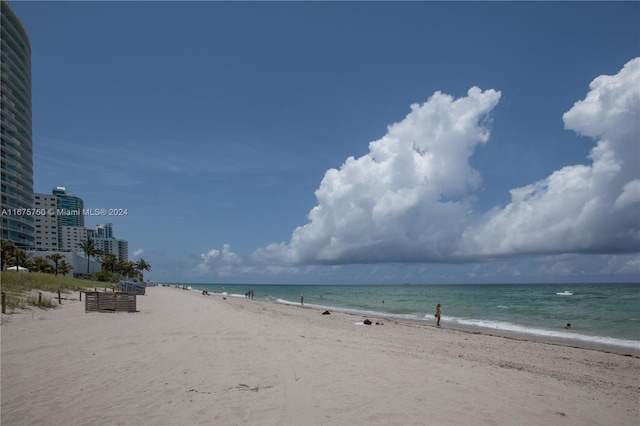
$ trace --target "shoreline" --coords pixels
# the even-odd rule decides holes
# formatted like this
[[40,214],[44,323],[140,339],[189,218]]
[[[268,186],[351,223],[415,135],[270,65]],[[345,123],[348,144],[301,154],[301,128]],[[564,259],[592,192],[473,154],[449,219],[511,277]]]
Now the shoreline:
[[382,321],[385,325],[359,326],[365,316],[335,311],[323,316],[320,309],[213,294],[207,296],[170,287],[149,287],[146,295],[137,297],[137,313],[84,313],[84,303],[70,297],[58,308],[47,311],[29,311],[2,316],[2,424],[64,425],[75,424],[165,425],[272,424],[276,425],[320,424],[387,425],[426,424],[479,424],[636,425],[640,417],[639,358],[608,352],[486,334],[369,316],[370,321]]
[[[597,351],[633,357],[640,358],[640,349],[623,346],[614,345],[610,345],[594,342],[592,343],[577,339],[538,335],[530,333],[503,330],[471,325],[451,324],[442,319],[440,328],[426,320],[389,316],[381,312],[372,312],[368,317],[373,317],[387,321],[393,321],[397,323],[413,323],[420,326],[429,327],[436,329],[447,329],[467,333],[484,335],[509,339],[542,343]],[[351,310],[327,306],[321,307],[305,304],[305,308],[313,309],[319,311],[330,309],[348,315],[356,317],[366,318],[367,314],[355,312]],[[258,300],[259,302],[270,303],[277,303],[286,306],[296,306],[295,303],[263,300]]]
[[[441,322],[443,327],[452,330],[474,334],[478,334],[522,341],[529,341],[554,345],[597,351],[631,357],[640,358],[640,349],[637,349],[624,346],[610,345],[595,342],[591,343],[576,339],[548,336],[544,336],[527,333],[503,330],[496,329],[477,326],[457,324],[451,325]],[[407,319],[409,321],[436,328],[437,327],[425,322]]]
[[[443,318],[441,328],[476,334],[481,334],[518,340],[526,340],[544,343],[612,353],[625,356],[640,357],[640,347],[636,348],[628,346],[611,344],[589,341],[577,338],[549,336],[523,332],[504,330],[473,325],[465,325],[457,323],[449,323]],[[392,316],[383,312],[377,312],[371,311],[361,312],[356,309],[305,303],[305,308],[313,309],[322,311],[329,310],[364,318],[368,316],[379,318],[390,321],[413,323],[424,326],[438,328],[428,320],[398,316]],[[300,304],[292,301],[252,299],[253,302],[275,303],[283,305],[296,307]],[[239,299],[246,299],[242,294],[224,294],[226,296]],[[192,288],[187,289],[198,294],[201,290]],[[606,336],[593,336],[596,337],[623,340]],[[214,292],[210,295],[223,295],[223,293]]]

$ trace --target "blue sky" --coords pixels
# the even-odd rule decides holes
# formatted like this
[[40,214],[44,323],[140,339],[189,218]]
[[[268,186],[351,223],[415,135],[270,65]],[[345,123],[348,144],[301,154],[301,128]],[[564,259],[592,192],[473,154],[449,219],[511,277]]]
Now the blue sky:
[[61,185],[84,199],[86,208],[128,209],[128,216],[87,218],[87,226],[112,221],[116,237],[128,240],[131,259],[144,257],[153,267],[144,277],[161,282],[228,283],[442,283],[640,281],[640,61],[640,3],[561,2],[11,2],[31,37],[35,190],[46,193]]

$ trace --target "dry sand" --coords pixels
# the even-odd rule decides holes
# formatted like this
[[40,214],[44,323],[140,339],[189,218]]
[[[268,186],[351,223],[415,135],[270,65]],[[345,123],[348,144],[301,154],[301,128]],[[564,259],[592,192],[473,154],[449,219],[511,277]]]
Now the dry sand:
[[372,318],[384,322],[382,326],[354,325],[364,317],[338,313],[323,315],[315,309],[216,295],[204,296],[198,293],[169,287],[153,287],[137,299],[138,313],[84,313],[84,302],[69,299],[52,311],[25,311],[1,317],[1,425],[315,425],[320,424],[343,425],[497,425],[640,425],[640,357],[599,351]]

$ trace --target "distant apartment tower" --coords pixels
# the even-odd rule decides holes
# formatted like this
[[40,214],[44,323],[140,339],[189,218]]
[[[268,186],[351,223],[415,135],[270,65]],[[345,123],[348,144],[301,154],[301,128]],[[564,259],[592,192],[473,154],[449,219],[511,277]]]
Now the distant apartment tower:
[[81,252],[80,245],[81,241],[86,241],[88,237],[88,229],[83,226],[63,226],[65,225],[59,227],[60,231],[60,249],[66,251],[72,251]]
[[34,196],[35,201],[34,206],[38,214],[34,216],[35,224],[35,249],[39,251],[59,251],[59,239],[60,239],[58,222],[56,214],[57,198],[55,195],[43,194],[36,193]]
[[17,209],[32,209],[34,203],[33,180],[31,79],[31,50],[29,38],[20,20],[5,1],[0,1],[1,12],[0,27],[1,36],[0,77],[1,134],[0,139],[1,151],[0,174],[0,207],[4,213],[1,218],[1,238],[13,241],[18,247],[31,248],[35,246],[35,221],[33,215],[19,214]]
[[60,226],[67,226],[84,227],[85,225],[83,211],[84,213],[84,203],[82,199],[74,195],[64,187],[59,186],[53,189],[52,194],[57,197],[57,207]]
[[95,247],[100,250],[103,254],[95,257],[97,261],[102,261],[106,255],[110,254],[114,254],[118,261],[128,261],[128,241],[112,238],[92,238],[95,244]]
[[[81,251],[80,246],[80,241],[85,241],[88,237],[88,230],[84,226],[84,201],[79,197],[75,196],[69,191],[65,187],[57,186],[52,191],[51,197],[55,198],[56,203],[54,207],[58,230],[58,249],[61,251],[73,251],[77,252]],[[39,196],[44,196],[44,194],[36,194]]]
[[128,261],[128,241],[114,238],[113,230],[113,226],[110,222],[105,224],[100,224],[95,227],[88,230],[88,237],[93,240],[97,249],[101,250],[103,254],[95,257],[98,261],[102,261],[107,254],[114,254],[119,261]]
[[100,224],[96,226],[92,230],[92,237],[95,238],[106,238],[110,239],[114,238],[113,233],[113,224],[111,223],[108,223],[104,224]]

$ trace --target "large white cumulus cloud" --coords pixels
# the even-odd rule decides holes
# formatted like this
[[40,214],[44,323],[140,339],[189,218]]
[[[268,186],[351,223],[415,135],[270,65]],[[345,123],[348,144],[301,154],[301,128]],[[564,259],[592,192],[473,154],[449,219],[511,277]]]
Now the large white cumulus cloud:
[[598,141],[590,153],[591,164],[568,166],[533,184],[511,190],[511,203],[504,208],[492,211],[475,226],[471,226],[464,232],[461,245],[457,254],[477,256],[523,254],[582,253],[628,253],[640,250],[640,57],[627,63],[617,75],[597,77],[590,85],[590,90],[585,99],[576,103],[563,117],[566,128]]
[[325,263],[329,264],[395,262],[459,262],[515,255],[569,253],[631,253],[640,250],[640,132],[638,119],[640,112],[640,58],[631,61],[615,76],[599,76],[592,83],[585,99],[576,103],[563,117],[566,128],[598,141],[590,154],[591,164],[567,166],[536,183],[511,190],[511,203],[482,214],[472,211],[475,191],[481,183],[481,175],[468,163],[475,147],[489,140],[488,115],[500,100],[501,92],[471,88],[465,97],[456,98],[437,92],[423,105],[411,105],[411,112],[400,122],[390,125],[385,136],[369,144],[369,153],[359,158],[349,157],[339,170],[331,169],[327,171],[316,193],[318,204],[309,212],[307,224],[295,229],[288,243],[272,244],[255,252],[254,256],[257,260],[293,263]]
[[459,99],[437,92],[423,105],[411,105],[411,112],[400,122],[390,125],[384,137],[369,144],[370,153],[359,158],[349,157],[339,170],[331,169],[327,171],[316,193],[318,204],[308,215],[310,223],[294,230],[290,243],[273,244],[256,252],[257,258],[285,260],[296,263],[345,263],[437,260],[449,256],[464,226],[470,205],[467,194],[481,183],[480,174],[469,165],[469,159],[476,145],[487,141],[489,136],[485,118],[500,100],[500,93],[493,90],[482,91],[474,86],[465,97]]

